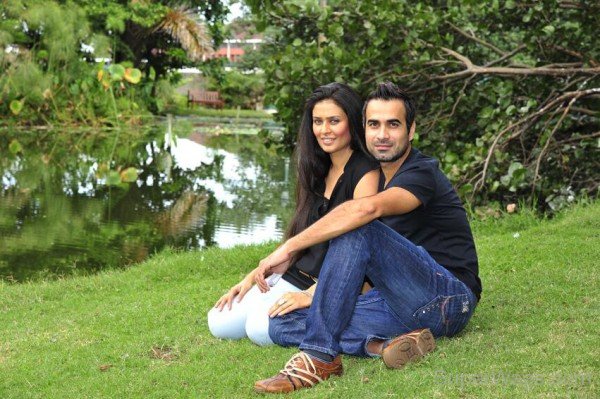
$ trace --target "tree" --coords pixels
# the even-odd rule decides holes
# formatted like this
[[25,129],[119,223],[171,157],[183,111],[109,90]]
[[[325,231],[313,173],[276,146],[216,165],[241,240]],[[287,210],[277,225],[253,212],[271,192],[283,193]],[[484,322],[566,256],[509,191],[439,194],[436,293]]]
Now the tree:
[[[48,122],[50,118],[65,122],[75,119],[88,123],[115,111],[113,90],[108,96],[101,91],[110,89],[105,79],[99,85],[96,78],[98,66],[94,63],[97,57],[109,59],[112,64],[136,67],[143,71],[141,89],[124,97],[135,100],[132,109],[139,109],[148,104],[153,111],[157,111],[157,89],[164,81],[170,69],[199,62],[203,55],[211,51],[213,43],[219,43],[222,22],[227,10],[220,1],[212,0],[166,1],[82,0],[75,4],[69,0],[46,1],[34,0],[3,1],[0,17],[0,113],[17,114],[24,112],[23,118],[32,123]],[[116,94],[125,94],[125,86],[120,85]]]
[[505,200],[524,197],[557,208],[574,193],[595,195],[598,189],[596,143],[599,136],[600,52],[595,25],[600,3],[588,1],[538,1],[533,4],[522,1],[432,1],[415,3],[402,0],[364,2],[357,0],[318,2],[247,0],[259,28],[272,30],[263,67],[266,75],[266,100],[274,102],[280,112],[278,118],[286,124],[287,132],[281,145],[292,149],[302,109],[302,101],[315,86],[332,81],[346,81],[365,95],[379,80],[393,80],[417,98],[419,106],[417,146],[439,157],[444,170],[460,188],[462,194],[476,201]]
[[[224,18],[228,9],[218,0],[156,1],[146,1],[84,0],[80,2],[85,9],[95,31],[105,32],[112,38],[114,58],[116,62],[131,60],[135,66],[149,73],[153,71],[157,78],[164,76],[168,70],[196,63],[202,60],[202,56],[212,52],[213,46],[218,46],[222,40],[221,32]],[[152,96],[155,94],[156,86],[154,84]]]
[[59,120],[63,114],[71,113],[77,115],[86,111],[76,107],[82,87],[93,91],[94,86],[92,69],[80,60],[82,56],[81,45],[91,34],[90,27],[81,8],[74,5],[66,8],[54,2],[12,1],[3,3],[2,13],[0,13],[0,113],[9,114],[19,114],[23,111],[22,117],[32,124],[44,119],[46,113],[54,112]]

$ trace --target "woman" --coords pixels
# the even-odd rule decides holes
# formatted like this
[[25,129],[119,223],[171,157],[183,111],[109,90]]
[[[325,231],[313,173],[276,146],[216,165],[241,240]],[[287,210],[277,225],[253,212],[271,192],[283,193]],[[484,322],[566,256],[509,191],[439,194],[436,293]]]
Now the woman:
[[[316,89],[307,99],[298,136],[297,145],[298,174],[296,211],[286,233],[286,238],[296,235],[336,206],[349,199],[376,194],[379,178],[378,164],[365,154],[365,137],[361,118],[362,100],[349,86],[339,83],[331,83]],[[208,314],[209,329],[214,336],[221,338],[238,339],[246,336],[259,345],[273,344],[268,334],[268,318],[285,314],[297,309],[310,306],[320,268],[328,247],[327,242],[309,248],[291,260],[292,265],[283,276],[272,275],[269,282],[272,287],[267,293],[261,293],[253,284],[255,270],[220,298]]]

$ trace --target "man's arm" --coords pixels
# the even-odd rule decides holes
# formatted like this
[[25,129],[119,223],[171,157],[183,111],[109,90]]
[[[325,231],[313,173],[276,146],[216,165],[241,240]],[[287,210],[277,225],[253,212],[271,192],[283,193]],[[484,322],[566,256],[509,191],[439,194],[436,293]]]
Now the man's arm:
[[327,241],[366,224],[380,217],[408,213],[422,204],[416,196],[403,188],[393,187],[374,195],[348,201],[338,206],[303,231],[286,241],[271,254],[260,262],[255,280],[261,291],[265,293],[268,289],[265,279],[271,272],[272,268],[290,259],[294,253],[319,243]]
[[327,241],[355,229],[383,216],[396,215],[407,213],[417,208],[421,203],[413,194],[403,188],[392,187],[375,195],[348,201],[335,208],[316,222],[300,233],[286,241],[283,245],[290,255],[297,251],[307,248],[318,243]]

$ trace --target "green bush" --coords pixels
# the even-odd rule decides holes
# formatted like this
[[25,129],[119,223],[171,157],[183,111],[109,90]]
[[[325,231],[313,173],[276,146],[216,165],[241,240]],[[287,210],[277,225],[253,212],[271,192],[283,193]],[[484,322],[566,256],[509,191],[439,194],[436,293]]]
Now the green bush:
[[377,81],[393,80],[416,98],[419,105],[416,146],[441,160],[443,169],[460,189],[462,196],[475,202],[527,200],[546,209],[558,193],[570,191],[576,196],[585,195],[596,196],[598,188],[596,152],[600,118],[598,96],[600,92],[600,43],[597,39],[596,17],[600,11],[599,2],[513,1],[476,2],[472,1],[433,2],[332,0],[323,8],[318,1],[292,1],[270,2],[247,0],[258,26],[265,31],[266,43],[261,49],[266,86],[266,102],[275,104],[279,112],[276,117],[286,125],[286,133],[282,145],[289,149],[293,148],[304,99],[316,86],[333,81],[346,81],[364,95],[373,89]]

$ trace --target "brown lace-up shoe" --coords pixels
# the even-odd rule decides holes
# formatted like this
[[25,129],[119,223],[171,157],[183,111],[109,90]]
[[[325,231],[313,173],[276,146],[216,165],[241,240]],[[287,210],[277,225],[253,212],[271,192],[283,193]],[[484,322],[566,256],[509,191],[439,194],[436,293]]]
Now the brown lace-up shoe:
[[292,357],[286,364],[284,368],[276,376],[256,382],[254,387],[257,392],[266,393],[285,393],[304,388],[310,388],[318,383],[327,379],[332,375],[341,375],[343,372],[341,357],[338,356],[330,363],[323,362],[318,359],[312,357],[303,352],[299,352]]
[[382,351],[382,358],[387,367],[392,368],[400,368],[409,362],[418,360],[435,349],[435,339],[429,329],[420,329],[397,337],[388,342]]

